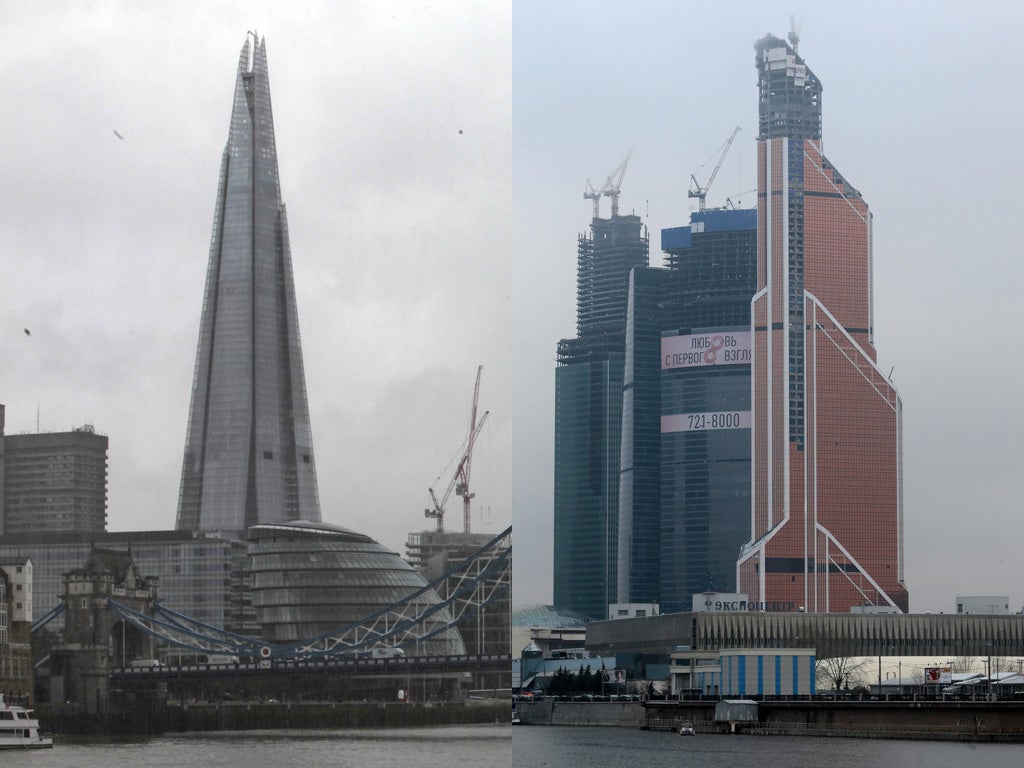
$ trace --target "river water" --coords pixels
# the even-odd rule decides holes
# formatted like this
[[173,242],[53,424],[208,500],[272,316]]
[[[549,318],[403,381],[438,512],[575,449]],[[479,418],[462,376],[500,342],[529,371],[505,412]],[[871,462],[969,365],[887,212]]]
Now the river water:
[[515,765],[536,768],[599,768],[605,766],[636,768],[819,768],[825,766],[868,768],[1006,768],[1024,765],[1024,745],[960,743],[837,738],[699,734],[684,737],[672,732],[655,732],[629,728],[550,726],[515,726],[512,740]]
[[489,768],[509,768],[513,765],[511,725],[485,725],[387,729],[219,732],[183,734],[142,739],[109,741],[59,739],[52,749],[28,751],[5,751],[0,754],[1,768],[237,768],[378,768],[454,768],[458,766]]

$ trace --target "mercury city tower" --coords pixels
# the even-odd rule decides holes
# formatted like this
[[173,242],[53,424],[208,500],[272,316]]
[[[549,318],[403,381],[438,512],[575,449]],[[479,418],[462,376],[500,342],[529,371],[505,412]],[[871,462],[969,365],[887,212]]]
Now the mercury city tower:
[[755,45],[759,84],[757,290],[752,301],[752,534],[737,560],[738,588],[766,610],[848,611],[858,605],[870,610],[908,610],[908,596],[903,577],[903,547],[901,398],[875,359],[872,295],[872,216],[865,201],[822,152],[821,83],[790,44],[769,35]]

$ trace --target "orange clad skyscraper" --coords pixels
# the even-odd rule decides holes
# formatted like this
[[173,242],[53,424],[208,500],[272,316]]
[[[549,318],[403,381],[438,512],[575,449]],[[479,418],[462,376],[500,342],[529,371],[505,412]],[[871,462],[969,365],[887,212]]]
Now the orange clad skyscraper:
[[854,605],[908,611],[908,594],[904,583],[903,536],[901,400],[893,384],[877,365],[873,337],[872,274],[872,216],[865,201],[823,154],[821,136],[821,83],[788,42],[769,35],[755,45],[759,82],[758,188],[758,286],[752,303],[753,393],[751,539],[742,550],[737,566],[738,588],[764,610],[849,611]]

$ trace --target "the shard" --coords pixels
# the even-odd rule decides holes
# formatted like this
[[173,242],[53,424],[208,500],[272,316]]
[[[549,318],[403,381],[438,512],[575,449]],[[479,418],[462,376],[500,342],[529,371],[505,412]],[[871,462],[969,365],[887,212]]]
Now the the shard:
[[288,520],[320,521],[320,513],[308,406],[306,395],[285,207],[281,199],[265,44],[253,34],[246,41],[239,58],[228,141],[222,159],[190,407],[176,527],[180,530],[215,531],[241,538],[252,525]]

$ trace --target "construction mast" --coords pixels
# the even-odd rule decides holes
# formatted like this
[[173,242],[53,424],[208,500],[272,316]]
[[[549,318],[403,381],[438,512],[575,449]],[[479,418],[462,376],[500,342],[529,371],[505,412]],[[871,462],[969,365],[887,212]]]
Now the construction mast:
[[473,447],[490,411],[485,411],[477,422],[479,392],[482,369],[482,364],[477,372],[472,405],[469,432],[465,449],[445,491],[439,500],[433,488],[428,489],[433,507],[424,510],[425,517],[437,519],[437,532],[444,532],[443,522],[446,504],[453,490],[457,496],[463,497],[464,533],[471,533],[471,500],[475,497],[470,488],[471,467]]

